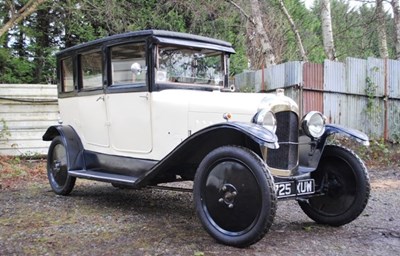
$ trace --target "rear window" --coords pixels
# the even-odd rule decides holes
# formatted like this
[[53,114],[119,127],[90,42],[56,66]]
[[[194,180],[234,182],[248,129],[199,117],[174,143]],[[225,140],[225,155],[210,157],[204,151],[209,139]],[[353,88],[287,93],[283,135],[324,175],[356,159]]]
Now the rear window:
[[73,72],[73,62],[71,57],[61,60],[61,76],[62,74],[61,82],[61,91],[64,92],[70,92],[74,91]]

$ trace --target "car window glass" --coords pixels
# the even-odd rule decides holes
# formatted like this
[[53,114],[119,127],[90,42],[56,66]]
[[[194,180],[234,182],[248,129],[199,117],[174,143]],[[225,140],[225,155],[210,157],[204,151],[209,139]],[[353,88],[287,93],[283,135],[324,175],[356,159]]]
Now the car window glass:
[[61,91],[64,92],[71,92],[74,90],[73,75],[73,62],[71,57],[70,57],[61,61],[62,83],[62,87]]
[[146,81],[147,67],[146,69],[145,46],[143,43],[137,43],[133,44],[129,44],[117,46],[111,48],[111,61],[112,81],[112,85],[140,84],[144,84]]
[[80,58],[81,63],[82,87],[84,89],[90,89],[102,87],[102,56],[101,52],[94,52],[86,54],[82,54]]
[[161,82],[200,85],[223,86],[223,78],[224,74],[223,67],[223,53],[217,51],[205,49],[199,49],[179,46],[159,45],[156,76],[156,82]]

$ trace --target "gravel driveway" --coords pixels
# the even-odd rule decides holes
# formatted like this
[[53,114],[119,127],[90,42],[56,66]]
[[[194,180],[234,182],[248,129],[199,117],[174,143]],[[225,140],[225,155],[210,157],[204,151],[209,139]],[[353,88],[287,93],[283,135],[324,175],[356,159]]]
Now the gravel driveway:
[[336,228],[315,224],[302,212],[295,201],[279,201],[277,214],[270,232],[259,242],[246,249],[238,249],[218,244],[205,232],[195,214],[191,193],[155,190],[133,190],[117,189],[106,183],[78,180],[75,188],[71,195],[66,197],[54,195],[45,179],[37,179],[33,181],[19,180],[11,186],[0,188],[0,255],[197,255],[375,255],[400,255],[400,168],[370,171],[372,186],[371,197],[366,209],[357,220],[340,228]]

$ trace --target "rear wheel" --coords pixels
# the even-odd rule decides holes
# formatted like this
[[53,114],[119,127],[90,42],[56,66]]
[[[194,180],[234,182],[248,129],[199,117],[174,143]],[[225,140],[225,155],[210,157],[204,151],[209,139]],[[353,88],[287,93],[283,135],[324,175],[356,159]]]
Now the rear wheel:
[[68,175],[68,158],[66,148],[63,141],[60,136],[56,136],[53,140],[49,148],[47,160],[47,172],[50,185],[52,189],[56,194],[65,195],[69,194],[72,190],[75,184],[76,178]]
[[194,198],[196,211],[204,227],[208,233],[218,241],[224,244],[239,247],[246,247],[260,240],[268,231],[273,221],[276,210],[276,196],[274,186],[273,179],[262,159],[253,152],[245,148],[233,146],[223,146],[212,151],[205,157],[199,166],[194,181]]
[[349,223],[358,217],[362,212],[366,206],[369,198],[370,188],[368,173],[364,164],[357,155],[348,149],[338,146],[329,145],[325,147],[318,169],[312,174],[317,184],[319,184],[324,194],[320,196],[313,197],[307,200],[299,201],[299,204],[303,211],[312,219],[318,223],[336,226],[340,226]]

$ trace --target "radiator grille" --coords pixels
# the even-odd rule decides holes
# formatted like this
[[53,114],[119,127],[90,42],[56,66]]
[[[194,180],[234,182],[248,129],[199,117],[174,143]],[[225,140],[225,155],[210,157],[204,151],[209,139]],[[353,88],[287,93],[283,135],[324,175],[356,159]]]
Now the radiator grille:
[[292,169],[297,165],[298,161],[298,133],[299,135],[298,117],[296,113],[288,111],[281,112],[275,113],[277,121],[277,126],[276,135],[277,135],[280,148],[278,149],[269,149],[267,156],[267,163],[269,167],[280,169],[288,170]]

